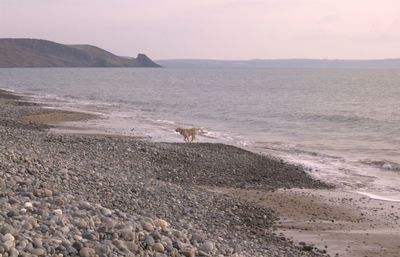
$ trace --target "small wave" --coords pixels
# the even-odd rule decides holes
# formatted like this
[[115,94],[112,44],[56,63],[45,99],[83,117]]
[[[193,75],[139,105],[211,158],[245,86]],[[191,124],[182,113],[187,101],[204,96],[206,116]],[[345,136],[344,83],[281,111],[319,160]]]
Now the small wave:
[[204,134],[209,137],[212,138],[218,139],[231,140],[233,141],[233,137],[230,135],[226,133],[215,131],[208,131],[204,130],[205,132]]
[[171,124],[177,124],[173,121],[160,119],[155,120],[160,123]]
[[228,133],[215,131],[209,131],[203,128],[202,127],[203,131],[202,136],[211,139],[228,144],[237,146],[242,147],[248,147],[250,144],[248,140],[246,138]]
[[292,155],[304,155],[323,158],[328,158],[334,160],[343,160],[343,158],[341,157],[319,152],[303,149],[299,146],[289,145],[282,142],[261,142],[259,141],[255,143],[257,147],[262,149],[276,151],[283,152]]
[[68,94],[63,96],[66,98],[71,99],[79,99],[79,97],[75,95]]
[[242,147],[246,147],[250,145],[249,144],[247,141],[243,140],[238,140],[237,139],[236,144]]
[[140,110],[144,112],[154,112],[157,110],[154,108],[141,108]]
[[359,161],[360,163],[372,166],[376,168],[378,168],[384,171],[387,171],[400,172],[400,164],[399,164],[395,162],[384,160],[370,160],[366,159],[368,160],[363,160]]
[[1,90],[5,90],[6,91],[15,93],[16,91],[13,89],[4,88],[0,88]]
[[380,122],[371,118],[363,117],[362,117],[355,115],[347,115],[333,114],[329,115],[315,114],[310,114],[308,115],[304,115],[303,118],[307,121],[324,121],[338,123],[349,123],[353,125],[354,125],[354,123],[362,122],[366,122],[371,123],[371,122],[375,123]]

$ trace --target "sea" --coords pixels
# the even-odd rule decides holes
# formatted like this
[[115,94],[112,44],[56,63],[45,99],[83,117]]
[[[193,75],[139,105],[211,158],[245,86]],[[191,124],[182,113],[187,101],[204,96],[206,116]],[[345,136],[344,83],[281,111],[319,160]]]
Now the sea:
[[356,192],[372,198],[390,201],[400,201],[400,69],[210,69],[187,69],[101,68],[14,68],[0,70],[0,87],[28,97],[33,101],[44,103],[49,108],[83,111],[100,115],[101,119],[87,121],[80,124],[110,133],[145,137],[149,140],[167,142],[182,142],[182,137],[174,131],[176,127],[200,127],[206,132],[195,141],[231,144],[251,151],[284,159],[289,162],[304,166],[305,170],[314,177],[331,183],[345,190]]

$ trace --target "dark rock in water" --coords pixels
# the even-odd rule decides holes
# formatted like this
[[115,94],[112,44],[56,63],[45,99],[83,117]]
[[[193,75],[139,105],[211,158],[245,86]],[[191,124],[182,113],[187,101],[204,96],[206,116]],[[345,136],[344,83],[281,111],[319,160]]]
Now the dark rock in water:
[[143,54],[138,54],[136,58],[137,62],[139,63],[144,67],[162,67],[160,66],[151,60],[147,55]]

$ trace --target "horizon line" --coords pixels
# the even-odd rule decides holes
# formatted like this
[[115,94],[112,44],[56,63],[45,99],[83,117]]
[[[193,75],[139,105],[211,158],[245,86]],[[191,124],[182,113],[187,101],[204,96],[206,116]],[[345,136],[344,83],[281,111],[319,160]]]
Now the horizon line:
[[155,61],[161,61],[165,60],[176,61],[297,61],[295,60],[302,61],[308,61],[306,60],[313,61],[381,61],[396,60],[400,60],[400,57],[380,58],[368,58],[360,59],[354,58],[356,59],[346,58],[299,58],[293,57],[295,58],[261,58],[239,59],[228,59],[206,58],[162,58],[156,59],[155,57]]

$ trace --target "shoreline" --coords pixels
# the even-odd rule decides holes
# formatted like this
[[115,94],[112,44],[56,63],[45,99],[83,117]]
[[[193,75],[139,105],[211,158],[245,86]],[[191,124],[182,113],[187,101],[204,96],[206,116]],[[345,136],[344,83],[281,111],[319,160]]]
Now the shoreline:
[[[251,151],[255,153],[279,158],[287,162],[299,165],[315,178],[330,182],[335,185],[363,194],[375,199],[395,201],[400,201],[399,190],[395,190],[400,183],[400,178],[397,174],[397,164],[382,157],[365,157],[361,152],[352,156],[347,156],[340,153],[327,153],[318,148],[305,150],[304,146],[294,147],[290,146],[292,141],[282,141],[275,147],[275,140],[269,140],[258,142],[256,138],[240,133],[222,129],[216,130],[211,127],[205,129],[206,133],[200,136],[200,142],[219,143],[231,145]],[[54,95],[50,98],[28,94],[35,102],[42,103],[50,109],[56,109],[78,113],[82,112],[95,115],[99,118],[82,121],[68,121],[64,127],[60,124],[52,129],[60,133],[91,134],[123,136],[133,136],[156,142],[182,142],[180,135],[174,133],[175,127],[200,127],[197,123],[187,124],[178,122],[179,118],[164,120],[160,117],[141,116],[141,112],[113,107],[110,102],[104,106],[100,103],[80,100],[76,102],[72,99],[60,98]],[[267,135],[264,137],[274,139],[274,135]],[[278,147],[283,143],[289,147]],[[18,93],[25,96],[23,92]]]
[[[100,256],[126,256],[137,255],[190,257],[199,256],[323,256],[317,250],[305,251],[280,237],[274,236],[271,231],[276,215],[272,209],[261,207],[207,190],[200,187],[224,186],[241,188],[318,187],[327,187],[322,183],[314,180],[295,166],[276,161],[229,145],[201,143],[190,144],[176,143],[156,143],[131,137],[120,137],[99,135],[89,136],[83,135],[54,133],[50,130],[51,126],[25,120],[20,118],[49,112],[38,104],[23,105],[18,102],[0,98],[0,139],[2,143],[0,154],[0,185],[5,202],[0,201],[0,218],[4,224],[0,228],[0,240],[11,240],[5,250],[9,254],[19,252],[61,253],[65,256],[75,255],[86,256],[86,252],[95,252]],[[99,221],[82,219],[78,206],[83,206],[95,212],[101,224],[118,223],[119,217],[128,217],[128,223],[123,224],[129,231],[99,227]],[[32,226],[37,227],[37,223],[44,224],[56,214],[69,220],[67,229],[53,223],[32,231]],[[35,224],[26,226],[17,220],[22,218],[26,220],[37,220]],[[286,173],[296,174],[295,179],[281,180]],[[34,244],[25,241],[27,236],[36,240]],[[161,220],[164,228],[158,229]],[[275,173],[275,169],[280,169],[279,175]],[[241,173],[241,169],[246,169],[246,174]],[[58,247],[61,239],[63,247]],[[128,237],[126,233],[135,233]]]
[[[296,185],[311,185],[311,188],[327,187],[304,178],[304,182],[283,176],[271,181],[266,178],[259,179],[260,174],[256,173],[252,176],[242,176],[237,172],[246,170],[245,160],[248,164],[260,161],[257,154],[251,154],[239,148],[218,144],[197,143],[193,144],[168,143],[150,143],[156,150],[147,150],[143,153],[152,161],[156,160],[161,166],[153,171],[155,177],[145,181],[159,181],[167,184],[193,188],[196,192],[198,186],[217,198],[222,196],[231,203],[235,201],[257,211],[271,209],[275,212],[279,220],[274,223],[264,223],[269,227],[274,230],[277,235],[267,234],[273,245],[289,245],[285,247],[301,250],[295,256],[309,256],[305,254],[315,254],[319,256],[325,251],[333,257],[337,253],[341,256],[374,256],[378,253],[382,256],[392,257],[400,248],[395,243],[400,237],[399,227],[400,217],[400,203],[386,202],[371,199],[347,192],[340,192],[340,189],[326,191],[319,189],[293,189],[285,190],[279,189]],[[53,129],[62,119],[57,116],[40,114],[40,106],[36,106],[36,112],[22,111],[29,113],[23,117],[33,117],[38,119],[27,119],[28,124],[37,124],[37,122],[48,122]],[[203,170],[197,165],[198,161],[203,165],[208,162],[222,164],[223,168],[233,170],[233,173],[223,172],[217,176],[205,170],[192,177],[187,177],[188,170]],[[92,137],[99,140],[108,140],[119,142],[136,142],[139,138],[123,136],[119,139],[111,135],[96,135]],[[240,156],[245,155],[252,160],[239,159],[236,163],[232,158],[219,156],[214,159],[202,159],[211,157],[216,151],[224,156],[226,152]],[[75,113],[69,115],[62,111],[52,110],[55,114],[59,112],[63,119],[84,119],[95,118]],[[275,161],[268,163],[274,169],[294,169],[292,165]],[[0,92],[0,98],[7,98],[4,104],[11,104],[16,100],[22,100],[10,95],[8,99],[5,92]],[[376,227],[380,228],[381,233],[375,237],[365,238]],[[78,134],[67,136],[68,140],[78,137],[82,140],[88,140],[87,135]],[[343,240],[332,240],[341,230],[347,237]],[[392,216],[392,223],[385,222],[385,213]],[[175,167],[179,162],[182,166],[178,168],[166,169],[161,167]],[[48,125],[38,125],[39,129],[48,129]],[[364,211],[367,216],[360,217],[360,209]],[[236,224],[235,229],[242,230],[242,225]],[[351,242],[355,243],[351,249],[347,248]],[[350,223],[353,228],[344,230]],[[324,225],[314,228],[316,223]],[[265,163],[254,169],[259,170]],[[205,168],[216,169],[213,165]],[[323,206],[315,202],[324,202]],[[266,218],[272,213],[266,212]],[[249,255],[253,256],[270,256],[268,255]],[[281,182],[286,178],[291,181]],[[333,223],[336,227],[331,226],[333,216]],[[324,214],[329,209],[329,215]],[[176,221],[174,225],[181,226]],[[281,239],[280,232],[285,238]],[[196,160],[189,157],[196,156]],[[272,186],[271,182],[278,183]],[[250,174],[255,171],[249,170]]]
[[[53,125],[51,129],[53,132],[60,133],[87,135],[121,136],[134,137],[140,139],[156,142],[161,142],[178,143],[182,142],[180,135],[170,136],[167,140],[162,136],[155,136],[148,131],[154,131],[154,127],[149,127],[144,131],[138,131],[135,126],[132,126],[131,122],[120,124],[109,115],[102,111],[98,112],[94,106],[88,108],[81,106],[76,107],[68,106],[47,106],[45,101],[38,104],[47,108],[48,113],[24,117],[28,120],[48,125]],[[310,164],[306,164],[298,159],[289,158],[282,156],[278,153],[264,151],[256,146],[244,146],[235,142],[230,142],[212,137],[208,135],[201,135],[201,142],[210,143],[220,143],[235,146],[257,154],[265,155],[271,158],[276,158],[281,159],[285,162],[300,166],[300,168],[305,170],[317,180],[328,181],[333,178],[335,174],[330,174],[324,177],[319,174],[320,170],[324,170],[324,168]],[[379,193],[375,190],[369,191],[360,191],[361,189],[355,188],[351,189],[347,187],[342,190],[347,190],[373,199],[394,202],[400,202],[399,199],[389,197],[386,191]],[[348,181],[341,181],[346,178],[342,178],[342,180],[335,181],[332,185],[340,187],[341,183],[348,183]],[[25,95],[16,93],[12,91],[3,90],[19,97],[25,98]],[[352,179],[362,178],[364,175],[357,174],[358,177]],[[178,134],[172,132],[173,129],[171,127],[171,134]],[[368,180],[368,174],[364,178]],[[41,99],[35,97],[32,99]],[[355,182],[361,184],[363,182]],[[377,174],[372,175],[377,177]],[[165,134],[165,127],[163,131]]]

